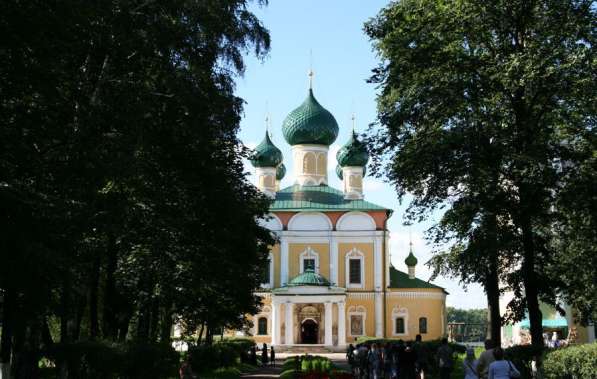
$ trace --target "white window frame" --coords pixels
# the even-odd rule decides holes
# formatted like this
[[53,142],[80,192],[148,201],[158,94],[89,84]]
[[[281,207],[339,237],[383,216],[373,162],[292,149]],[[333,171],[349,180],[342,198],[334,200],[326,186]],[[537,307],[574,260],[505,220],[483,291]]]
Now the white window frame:
[[319,274],[319,254],[312,249],[311,247],[307,247],[307,249],[300,254],[299,257],[300,269],[300,273],[303,273],[305,268],[304,267],[304,260],[307,259],[314,259],[315,263],[315,272]]
[[[363,253],[354,247],[353,249],[348,252],[345,257],[345,284],[346,288],[364,288],[365,284],[365,257]],[[354,283],[350,283],[350,259],[357,259],[361,261],[360,264],[361,273],[360,274],[361,284]]]
[[[256,336],[265,336],[269,335],[269,318],[263,315],[258,317],[257,316],[256,331]],[[265,334],[260,334],[259,331],[259,320],[262,320],[260,319],[265,319],[266,321],[266,327]]]
[[[429,318],[425,316],[420,316],[418,319],[418,334],[429,334]],[[426,331],[424,332],[422,332],[420,327],[421,325],[421,319],[424,318],[425,320]]]
[[[261,311],[261,312],[254,316],[254,319],[252,331],[253,336],[270,336],[271,334],[271,308],[268,306],[264,306]],[[258,322],[259,318],[266,318],[267,320],[267,333],[266,335],[262,335],[258,334]]]
[[[392,311],[392,335],[395,336],[405,336],[409,335],[408,311],[406,308],[402,308],[394,307]],[[396,319],[397,319],[400,318],[404,319],[404,333],[397,333],[396,328]]]
[[[367,336],[366,325],[366,318],[367,314],[365,308],[361,306],[350,306],[347,313],[348,322],[347,335],[351,337],[358,337]],[[351,316],[361,316],[362,322],[362,334],[358,335],[353,335],[351,325]]]
[[265,289],[269,289],[274,288],[274,257],[272,253],[270,252],[268,256],[269,264],[269,283],[261,283],[261,287]]

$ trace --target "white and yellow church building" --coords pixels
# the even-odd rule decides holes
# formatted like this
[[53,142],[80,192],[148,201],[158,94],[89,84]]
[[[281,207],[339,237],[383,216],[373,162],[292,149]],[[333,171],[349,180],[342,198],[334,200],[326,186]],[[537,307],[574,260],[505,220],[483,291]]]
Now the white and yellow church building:
[[[251,162],[255,168],[256,185],[272,199],[270,214],[262,223],[276,235],[278,241],[269,253],[269,269],[258,294],[264,300],[260,312],[252,317],[253,327],[250,333],[257,342],[281,347],[316,346],[340,349],[362,337],[414,339],[419,333],[425,341],[446,335],[446,290],[414,276],[417,260],[412,252],[393,252],[404,255],[409,272],[402,272],[393,267],[390,261],[388,220],[393,210],[364,200],[363,179],[369,157],[367,149],[354,132],[335,157],[328,157],[329,146],[337,139],[339,128],[334,116],[314,99],[313,89],[309,89],[306,100],[286,117],[282,126],[283,137],[292,147],[292,164],[294,176],[294,185],[280,189],[279,184],[286,172],[281,151],[274,145],[267,132],[264,139],[255,149]],[[329,159],[337,159],[336,173],[342,181],[341,190],[328,186],[327,168]]]

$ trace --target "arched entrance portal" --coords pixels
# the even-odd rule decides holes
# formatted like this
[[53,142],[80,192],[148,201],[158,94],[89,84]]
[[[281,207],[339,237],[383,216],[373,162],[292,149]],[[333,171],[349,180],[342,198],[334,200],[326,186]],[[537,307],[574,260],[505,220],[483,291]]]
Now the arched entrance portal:
[[313,319],[307,319],[303,321],[301,328],[301,344],[317,344],[318,340],[318,325]]

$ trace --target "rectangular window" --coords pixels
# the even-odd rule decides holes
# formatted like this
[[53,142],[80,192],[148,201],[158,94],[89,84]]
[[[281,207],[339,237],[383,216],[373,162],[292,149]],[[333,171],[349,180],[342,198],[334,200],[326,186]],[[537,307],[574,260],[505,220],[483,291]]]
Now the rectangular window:
[[405,334],[405,319],[400,317],[395,319],[395,334]]
[[349,283],[352,284],[361,284],[361,260],[359,259],[350,259],[349,262]]
[[426,334],[427,332],[427,319],[426,317],[423,317],[419,318],[419,333],[422,334]]
[[364,335],[363,328],[363,316],[361,315],[351,315],[350,318],[350,331],[352,336],[360,336]]
[[303,261],[303,265],[304,271],[308,270],[309,269],[315,271],[315,259],[304,259]]
[[262,284],[270,285],[270,266],[271,262],[268,258],[268,260],[262,272]]
[[267,335],[267,318],[263,317],[262,317],[258,319],[258,335]]

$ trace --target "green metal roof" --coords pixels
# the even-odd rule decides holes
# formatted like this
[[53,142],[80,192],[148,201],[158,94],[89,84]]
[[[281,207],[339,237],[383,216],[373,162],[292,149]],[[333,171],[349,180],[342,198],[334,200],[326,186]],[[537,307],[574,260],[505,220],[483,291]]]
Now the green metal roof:
[[305,271],[294,278],[287,284],[288,287],[307,286],[323,286],[327,287],[332,286],[328,279],[321,275],[317,273],[311,268],[305,270]]
[[286,173],[286,168],[284,164],[283,163],[279,163],[281,164],[277,167],[276,174],[276,179],[278,180],[282,180],[284,177]]
[[443,289],[442,287],[438,286],[426,281],[417,278],[411,279],[408,274],[403,272],[399,271],[392,266],[390,266],[390,284],[389,288],[430,288]]
[[405,264],[409,267],[416,266],[418,262],[417,258],[414,255],[411,250],[409,254],[405,260]]
[[254,153],[250,158],[250,161],[254,167],[276,167],[282,162],[283,158],[281,151],[274,145],[270,138],[268,133],[266,132],[264,140],[255,148]]
[[350,138],[344,146],[338,150],[336,156],[338,164],[343,167],[350,166],[356,166],[361,167],[366,166],[369,159],[369,155],[366,147],[358,138],[355,132],[353,131]]
[[287,142],[291,145],[305,144],[330,145],[336,140],[339,130],[337,122],[331,113],[318,103],[313,94],[312,89],[309,89],[308,95],[304,102],[298,107],[289,113],[283,123],[282,128],[283,134]]
[[344,199],[344,193],[341,191],[326,185],[308,186],[303,186],[296,184],[295,185],[285,188],[276,193],[275,199],[270,207],[270,211],[352,211],[357,210],[361,211],[374,210],[383,210],[391,212],[388,208],[383,207],[364,200],[350,200]]

